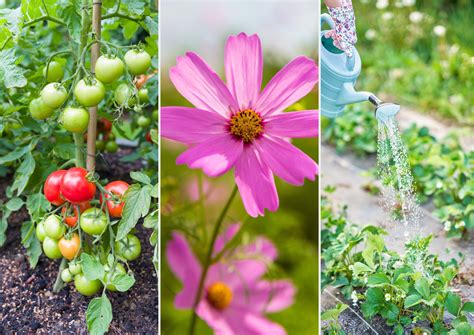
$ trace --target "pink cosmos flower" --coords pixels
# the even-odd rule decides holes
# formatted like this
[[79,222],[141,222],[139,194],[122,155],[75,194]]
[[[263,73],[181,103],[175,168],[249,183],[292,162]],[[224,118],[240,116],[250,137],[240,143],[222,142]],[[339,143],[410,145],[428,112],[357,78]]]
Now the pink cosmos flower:
[[230,36],[225,47],[225,70],[227,85],[196,53],[188,52],[185,56],[177,57],[177,65],[170,70],[170,78],[177,90],[197,108],[165,107],[161,108],[162,133],[164,137],[188,144],[190,147],[177,158],[177,164],[185,164],[194,169],[199,168],[207,175],[213,177],[221,175],[234,168],[235,179],[246,211],[252,216],[264,215],[265,208],[274,211],[278,208],[279,202],[274,179],[274,174],[290,184],[302,185],[305,179],[314,180],[318,170],[317,164],[308,156],[289,142],[290,138],[318,137],[319,113],[315,110],[309,110],[294,112],[283,111],[312,91],[318,80],[318,68],[313,60],[303,56],[297,57],[280,70],[261,92],[263,65],[261,44],[257,35],[248,36],[242,33],[237,36]]
[[[279,325],[266,319],[263,313],[272,312],[277,312],[290,306],[293,302],[295,289],[291,282],[283,280],[268,281],[261,278],[266,272],[270,263],[276,258],[277,252],[272,243],[264,238],[259,238],[252,244],[241,246],[226,254],[221,261],[210,266],[205,280],[203,293],[196,308],[197,315],[207,323],[214,331],[216,335],[283,335],[287,332]],[[172,239],[167,245],[166,256],[171,269],[183,284],[183,289],[176,295],[174,303],[177,309],[192,309],[197,292],[201,273],[201,265],[183,236],[175,232]],[[218,237],[213,251],[215,256],[222,251],[226,244],[238,232],[240,225],[234,224]]]

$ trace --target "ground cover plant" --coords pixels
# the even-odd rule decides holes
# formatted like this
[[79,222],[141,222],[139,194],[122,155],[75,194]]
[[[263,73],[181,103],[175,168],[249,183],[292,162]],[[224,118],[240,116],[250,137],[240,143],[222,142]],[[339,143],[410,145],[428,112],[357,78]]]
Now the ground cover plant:
[[[157,248],[158,221],[157,138],[157,77],[154,70],[157,66],[157,7],[155,2],[105,1],[85,1],[17,1],[0,10],[0,136],[0,174],[10,182],[0,207],[0,246],[6,244],[9,222],[14,220],[18,213],[26,209],[29,218],[21,223],[21,240],[31,269],[37,267],[42,254],[51,259],[61,259],[53,290],[57,294],[68,283],[85,296],[97,296],[90,300],[85,314],[88,332],[100,335],[108,330],[113,317],[112,305],[108,296],[111,292],[126,292],[135,284],[134,267],[142,248],[137,223],[148,229],[147,236],[154,252],[148,261],[158,269]],[[124,179],[113,179],[113,173],[102,171],[106,155],[119,156],[113,168],[118,171],[129,168]],[[130,168],[130,162],[137,162],[135,169]]]
[[[376,316],[382,317],[393,330],[395,334],[404,334],[406,329],[411,329],[412,333],[455,334],[471,334],[474,329],[470,324],[466,314],[474,312],[474,302],[462,301],[460,296],[453,290],[452,284],[457,274],[461,259],[452,259],[448,261],[441,261],[438,256],[428,251],[431,236],[417,238],[406,243],[404,252],[400,254],[388,248],[385,243],[386,232],[379,227],[368,225],[361,227],[353,224],[346,219],[345,209],[337,213],[332,206],[328,197],[324,196],[322,200],[321,215],[323,227],[321,233],[322,257],[324,264],[321,280],[321,287],[333,286],[339,288],[347,300],[360,308],[364,317],[370,320]],[[323,314],[322,319],[327,321],[325,328],[325,334],[345,334],[337,323],[339,315],[348,307],[341,304]],[[446,313],[451,314],[451,319],[446,318]]]
[[[433,213],[441,222],[449,237],[459,237],[466,236],[474,227],[473,187],[474,173],[474,151],[464,151],[455,135],[451,135],[439,140],[432,135],[426,127],[419,127],[414,124],[401,133],[414,179],[419,203],[425,203],[432,201],[436,209]],[[377,150],[377,121],[363,106],[351,106],[343,116],[334,120],[323,119],[323,140],[334,146],[339,153],[353,151],[360,156],[370,156],[375,154]],[[374,169],[372,175],[376,174]]]

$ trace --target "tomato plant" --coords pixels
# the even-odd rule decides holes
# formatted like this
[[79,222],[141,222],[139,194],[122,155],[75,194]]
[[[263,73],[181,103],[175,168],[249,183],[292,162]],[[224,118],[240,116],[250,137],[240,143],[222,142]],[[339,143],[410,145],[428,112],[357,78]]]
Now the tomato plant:
[[[137,127],[137,116],[149,117],[158,106],[157,50],[158,25],[156,2],[71,0],[53,1],[26,1],[12,0],[0,14],[0,176],[10,182],[5,199],[0,199],[0,247],[5,243],[8,221],[17,218],[12,213],[23,211],[31,216],[21,224],[21,239],[31,268],[40,267],[40,271],[51,271],[39,261],[42,251],[47,258],[61,259],[53,291],[58,292],[67,282],[73,282],[78,292],[88,296],[100,293],[90,303],[85,313],[88,332],[96,334],[106,333],[112,318],[112,307],[106,290],[124,292],[134,285],[133,269],[115,248],[115,242],[123,240],[139,223],[151,230],[150,242],[155,253],[150,262],[157,268],[158,181],[156,171],[158,152],[156,135],[151,143],[145,140],[145,134],[157,128],[157,121],[144,128]],[[122,180],[113,176],[114,169],[103,168],[103,155],[116,156],[118,163],[140,161],[139,171],[125,170],[128,188],[107,191],[106,186]],[[118,104],[113,96],[120,85],[127,89],[127,104]],[[141,90],[136,86],[137,74],[142,74],[147,78]],[[124,150],[123,142],[133,143],[132,148]],[[100,199],[107,199],[102,205]]]

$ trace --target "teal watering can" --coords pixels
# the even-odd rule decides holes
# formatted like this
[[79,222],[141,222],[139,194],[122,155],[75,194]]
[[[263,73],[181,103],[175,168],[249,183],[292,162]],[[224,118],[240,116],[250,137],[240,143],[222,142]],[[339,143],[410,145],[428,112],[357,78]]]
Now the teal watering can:
[[[320,40],[321,74],[321,114],[330,118],[334,118],[342,114],[346,105],[360,102],[369,101],[376,107],[375,114],[377,120],[384,123],[395,116],[399,112],[400,108],[399,104],[389,103],[384,103],[372,93],[360,91],[356,92],[354,86],[361,71],[361,59],[356,49],[354,47],[352,57],[348,57],[345,53],[334,46],[332,38],[325,38],[326,31],[322,31]],[[327,14],[321,14],[321,27],[325,22],[329,25],[331,29],[334,29],[334,23],[331,17]]]

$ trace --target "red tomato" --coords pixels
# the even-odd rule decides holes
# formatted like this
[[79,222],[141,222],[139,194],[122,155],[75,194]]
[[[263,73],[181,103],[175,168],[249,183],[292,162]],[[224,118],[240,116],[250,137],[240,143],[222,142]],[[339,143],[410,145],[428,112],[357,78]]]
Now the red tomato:
[[61,211],[64,221],[68,226],[73,227],[77,224],[78,218],[78,212],[77,207],[79,207],[80,212],[81,216],[83,212],[87,209],[91,207],[90,202],[85,203],[77,205],[79,206],[73,205],[73,211],[70,206],[68,209],[66,206],[62,208],[62,211]]
[[[125,204],[122,200],[121,202],[122,197],[127,190],[130,185],[123,181],[113,181],[105,186],[105,190],[113,194],[119,198],[119,202],[115,201],[109,194],[105,194],[105,199],[111,199],[106,202],[108,209],[109,215],[113,217],[120,218],[122,215],[122,211]],[[100,198],[102,204],[102,197],[101,199]]]
[[147,133],[145,136],[146,141],[150,142],[148,143],[153,143],[151,136],[151,134],[152,133],[148,132]]
[[112,122],[105,118],[101,118],[98,123],[98,129],[102,132],[107,132],[111,131],[112,127]]
[[63,257],[64,257],[69,260],[73,259],[79,254],[81,243],[78,233],[74,233],[70,238],[63,237],[59,240],[58,245],[60,251]]
[[93,199],[95,195],[96,191],[96,186],[94,182],[89,181],[86,177],[88,173],[86,169],[78,167],[68,169],[64,175],[61,181],[60,190],[61,188],[61,193],[65,199],[71,203],[76,205],[84,203],[89,201]]
[[51,173],[47,178],[44,185],[44,194],[47,200],[51,203],[57,206],[61,205],[66,201],[61,197],[60,186],[61,180],[67,170],[58,170]]

